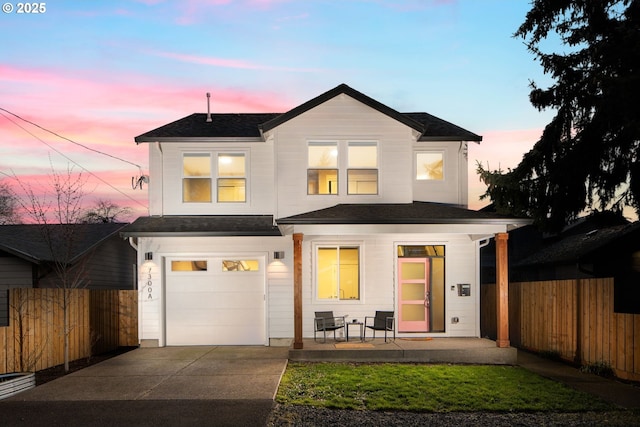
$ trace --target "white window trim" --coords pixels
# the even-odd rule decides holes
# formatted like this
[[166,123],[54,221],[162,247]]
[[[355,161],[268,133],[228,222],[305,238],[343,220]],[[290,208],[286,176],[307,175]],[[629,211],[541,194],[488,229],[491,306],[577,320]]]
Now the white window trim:
[[[238,149],[186,150],[180,151],[180,189],[180,203],[183,205],[207,205],[250,204],[251,186],[251,180],[250,149],[240,148]],[[208,177],[211,181],[211,202],[185,202],[183,198],[182,188],[184,179],[190,177],[185,177],[183,168],[185,155],[191,154],[208,155],[210,159],[210,174]],[[245,201],[239,202],[218,202],[218,179],[225,179],[229,177],[219,176],[218,163],[218,156],[226,154],[231,155],[236,154],[240,154],[244,155],[245,163]]]
[[[313,301],[318,304],[365,304],[365,279],[364,258],[365,246],[363,241],[343,241],[339,242],[333,241],[312,242],[312,267]],[[319,248],[336,248],[338,247],[357,247],[359,256],[359,299],[355,300],[349,299],[324,299],[318,298],[318,269],[317,265]]]
[[[414,151],[412,162],[413,162],[413,173],[412,180],[421,184],[428,183],[432,184],[443,183],[446,181],[446,175],[447,167],[448,162],[446,156],[446,150],[442,149],[419,149]],[[417,177],[418,170],[417,169],[417,158],[418,154],[425,154],[423,153],[434,154],[438,153],[442,155],[443,165],[442,170],[442,174],[443,178],[440,180],[430,179],[418,180]]]

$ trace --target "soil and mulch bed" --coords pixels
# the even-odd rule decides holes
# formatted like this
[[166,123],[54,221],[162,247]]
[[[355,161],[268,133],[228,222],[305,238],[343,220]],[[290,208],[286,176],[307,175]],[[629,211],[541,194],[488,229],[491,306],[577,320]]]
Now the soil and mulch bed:
[[35,372],[36,382],[36,386],[41,385],[70,373],[74,372],[103,361],[135,349],[136,347],[119,347],[118,349],[108,352],[86,358],[84,358],[69,362],[69,372],[65,373],[63,364]]

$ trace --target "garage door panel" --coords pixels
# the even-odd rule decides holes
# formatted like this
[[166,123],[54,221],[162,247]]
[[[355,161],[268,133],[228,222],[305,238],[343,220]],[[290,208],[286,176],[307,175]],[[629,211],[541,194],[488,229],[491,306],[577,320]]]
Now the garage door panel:
[[225,272],[210,268],[218,263],[209,261],[209,271],[179,272],[169,272],[170,261],[168,267],[166,285],[166,340],[168,345],[263,345],[266,339],[264,256],[260,262],[260,271],[243,272],[239,271]]

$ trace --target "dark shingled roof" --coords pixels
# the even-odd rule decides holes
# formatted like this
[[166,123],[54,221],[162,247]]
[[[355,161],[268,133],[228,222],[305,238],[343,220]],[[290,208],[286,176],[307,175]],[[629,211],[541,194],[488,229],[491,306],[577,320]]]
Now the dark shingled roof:
[[277,113],[211,114],[212,121],[207,123],[207,113],[195,113],[188,116],[145,133],[135,138],[136,143],[145,142],[154,142],[159,138],[199,138],[238,137],[243,138],[249,137],[261,138],[260,124],[280,115]]
[[480,212],[446,204],[427,202],[414,202],[405,204],[340,204],[332,207],[283,218],[277,220],[278,224],[506,224],[529,224],[531,220],[525,219],[511,218],[493,213]]
[[268,215],[216,215],[212,216],[161,216],[141,217],[123,229],[121,233],[122,237],[141,237],[169,235],[196,236],[281,236],[279,229],[273,225],[273,215]]
[[631,224],[602,228],[587,232],[568,236],[557,242],[541,249],[537,252],[519,261],[515,266],[529,266],[558,263],[575,262],[596,251],[601,249],[610,244],[613,244],[623,238],[632,236],[632,234],[640,234],[640,220]]
[[263,131],[267,131],[319,105],[340,94],[345,94],[416,130],[421,133],[420,141],[448,140],[481,141],[482,137],[453,124],[426,113],[401,113],[353,89],[343,83],[333,89],[284,113],[249,113],[211,114],[212,122],[206,122],[207,114],[203,113],[195,113],[135,137],[135,143],[162,141],[182,141],[186,138],[261,138]]
[[[61,261],[73,263],[93,248],[120,231],[127,224],[117,223],[99,224],[72,224],[68,225],[54,224],[43,226],[35,224],[17,225],[6,225],[0,226],[0,250],[34,263]],[[67,250],[65,246],[72,243],[69,256],[59,257],[54,257],[52,251],[57,254]],[[53,249],[47,242],[45,235],[51,236]],[[68,227],[72,227],[72,231],[67,231]]]

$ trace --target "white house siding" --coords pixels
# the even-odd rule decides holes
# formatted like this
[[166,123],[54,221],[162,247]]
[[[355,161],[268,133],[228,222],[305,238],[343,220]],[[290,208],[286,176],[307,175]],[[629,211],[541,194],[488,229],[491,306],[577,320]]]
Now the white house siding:
[[[414,154],[412,160],[412,168],[413,200],[418,201],[445,203],[455,204],[463,206],[467,205],[468,192],[467,183],[468,178],[467,161],[467,143],[462,141],[421,141],[413,144]],[[423,151],[444,152],[444,179],[440,181],[428,180],[416,180],[416,164],[415,153]]]
[[[412,146],[415,137],[411,128],[343,94],[336,97],[286,122],[272,130],[270,135],[275,141],[277,172],[277,208],[276,217],[280,218],[322,208],[333,206],[340,203],[409,203],[413,201],[411,169],[406,166],[411,164]],[[335,141],[345,144],[350,141],[376,141],[378,145],[379,179],[379,195],[347,195],[346,171],[347,167],[345,152],[340,156],[339,195],[307,195],[307,145],[309,141]]]
[[[313,320],[315,311],[332,310],[335,315],[348,315],[350,319],[364,320],[364,316],[373,316],[376,310],[392,310],[398,313],[397,298],[397,245],[441,244],[446,246],[445,269],[445,333],[404,333],[397,336],[475,337],[479,335],[479,315],[477,308],[478,279],[476,271],[477,244],[466,234],[388,234],[355,236],[314,236],[305,234],[303,242],[303,337],[313,337]],[[315,295],[314,246],[318,244],[352,244],[359,243],[361,248],[361,299],[357,301],[342,301],[322,302],[317,300]],[[457,283],[471,284],[471,296],[467,297],[458,296]],[[459,321],[456,325],[451,323],[451,317],[458,317]]]
[[[267,341],[280,338],[291,338],[293,334],[293,257],[291,236],[281,237],[272,237],[154,237],[140,238],[138,243],[139,263],[139,296],[140,339],[143,344],[165,346],[165,284],[164,269],[165,259],[176,258],[205,258],[231,256],[235,258],[244,254],[257,254],[264,255],[266,268],[266,313]],[[273,251],[285,251],[284,260],[273,260]],[[144,261],[145,252],[153,252],[153,261]],[[149,293],[149,281],[152,285]]]
[[[226,142],[222,141],[213,143],[206,142],[165,143],[161,144],[161,153],[153,143],[149,146],[151,167],[162,172],[153,176],[149,189],[150,215],[196,215],[271,214],[274,209],[274,177],[273,142]],[[222,152],[246,152],[246,194],[247,198],[246,202],[230,203],[216,203],[216,177],[212,175],[212,203],[182,203],[182,163],[183,153],[189,152],[212,153],[212,163],[215,162],[215,153]],[[163,180],[157,184],[156,180]]]

